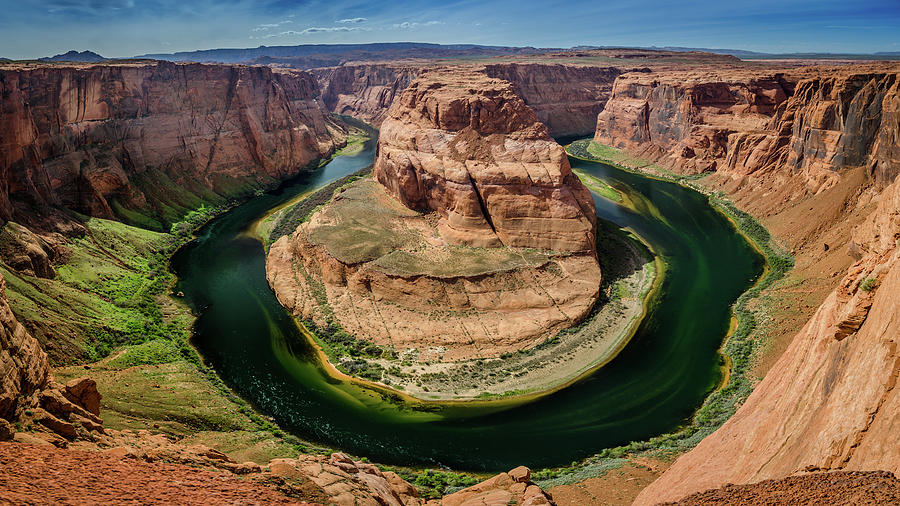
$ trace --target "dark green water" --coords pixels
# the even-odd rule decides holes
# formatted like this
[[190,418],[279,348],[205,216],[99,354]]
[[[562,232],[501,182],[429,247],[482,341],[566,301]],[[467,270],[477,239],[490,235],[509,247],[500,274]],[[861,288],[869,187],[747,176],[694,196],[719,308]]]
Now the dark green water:
[[501,471],[522,464],[538,468],[566,464],[606,448],[666,432],[684,423],[720,379],[718,349],[728,329],[733,301],[762,273],[763,260],[734,230],[730,223],[709,205],[705,196],[674,184],[642,177],[602,164],[571,160],[573,167],[580,167],[629,194],[642,212],[635,213],[595,196],[599,217],[631,229],[647,240],[669,265],[660,295],[627,348],[606,367],[564,390],[529,403],[445,407],[423,412],[355,385],[331,379],[320,370],[309,347],[284,309],[280,306],[265,279],[263,245],[246,233],[247,227],[269,209],[301,193],[371,164],[375,150],[371,147],[354,157],[339,157],[319,171],[284,186],[281,190],[255,198],[214,220],[198,232],[198,239],[178,251],[171,263],[180,280],[179,288],[199,314],[194,342],[228,384],[283,427],[303,438],[329,444],[382,463],[441,466],[467,470]]

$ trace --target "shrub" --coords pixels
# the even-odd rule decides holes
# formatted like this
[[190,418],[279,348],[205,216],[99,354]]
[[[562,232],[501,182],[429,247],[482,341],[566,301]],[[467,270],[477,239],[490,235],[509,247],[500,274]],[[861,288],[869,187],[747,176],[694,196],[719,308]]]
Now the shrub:
[[870,277],[864,280],[861,284],[860,287],[863,291],[868,292],[872,291],[877,285],[877,279]]

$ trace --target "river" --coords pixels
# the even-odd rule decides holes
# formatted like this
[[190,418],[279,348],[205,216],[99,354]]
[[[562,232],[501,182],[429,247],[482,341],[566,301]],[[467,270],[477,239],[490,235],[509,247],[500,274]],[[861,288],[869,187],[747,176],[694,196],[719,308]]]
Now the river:
[[598,217],[639,233],[668,264],[661,290],[629,344],[612,362],[581,381],[558,392],[523,404],[509,400],[471,405],[435,406],[425,409],[328,376],[287,311],[282,308],[266,282],[264,248],[248,229],[270,209],[372,163],[375,151],[372,140],[360,154],[338,157],[319,170],[286,183],[278,190],[256,197],[211,221],[197,232],[197,239],[177,251],[171,264],[186,300],[198,315],[193,342],[227,384],[284,428],[302,438],[332,446],[387,464],[441,466],[473,471],[500,471],[524,464],[536,468],[564,465],[606,448],[661,434],[684,424],[720,380],[721,364],[717,351],[730,326],[732,304],[762,273],[764,261],[702,194],[678,185],[638,175],[603,164],[570,159],[571,163],[627,194],[638,213],[594,195]]

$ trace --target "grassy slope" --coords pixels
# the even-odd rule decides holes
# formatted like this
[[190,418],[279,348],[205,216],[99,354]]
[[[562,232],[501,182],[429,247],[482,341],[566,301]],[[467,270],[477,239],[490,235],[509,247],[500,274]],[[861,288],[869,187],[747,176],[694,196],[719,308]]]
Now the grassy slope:
[[[183,240],[174,235],[148,231],[111,221],[90,218],[85,224],[90,233],[81,238],[68,240],[66,262],[56,266],[58,276],[51,280],[20,275],[0,264],[0,271],[7,280],[10,303],[19,320],[43,340],[55,364],[61,366],[54,373],[60,381],[87,375],[95,379],[103,396],[102,413],[107,429],[153,429],[230,452],[240,458],[265,463],[274,458],[311,450],[294,437],[285,435],[230,391],[200,359],[188,342],[194,318],[186,306],[166,294],[173,277],[165,268],[168,256]],[[206,212],[192,214],[195,221],[202,220]],[[174,229],[191,229],[188,224]]]

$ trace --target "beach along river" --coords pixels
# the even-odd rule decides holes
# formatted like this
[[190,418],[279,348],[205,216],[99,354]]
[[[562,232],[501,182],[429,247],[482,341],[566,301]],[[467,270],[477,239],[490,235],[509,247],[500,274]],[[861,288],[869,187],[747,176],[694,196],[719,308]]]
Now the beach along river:
[[704,195],[675,184],[645,177],[602,164],[571,159],[572,164],[623,192],[636,212],[595,195],[598,216],[641,236],[667,264],[661,288],[631,341],[611,363],[575,384],[557,392],[528,402],[512,399],[466,404],[419,404],[330,377],[286,310],[281,307],[266,281],[264,246],[249,230],[268,211],[315,188],[372,164],[375,144],[371,141],[359,155],[338,157],[320,169],[283,185],[279,190],[254,198],[213,220],[197,232],[197,239],[180,249],[172,259],[172,268],[179,278],[178,288],[198,315],[193,342],[228,385],[285,429],[300,437],[339,448],[387,464],[442,466],[471,471],[500,471],[524,464],[535,468],[564,465],[603,449],[667,432],[686,422],[720,380],[721,364],[717,351],[728,331],[732,304],[761,274],[765,262],[722,215],[711,206]]

